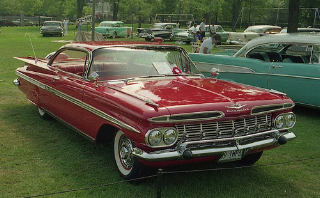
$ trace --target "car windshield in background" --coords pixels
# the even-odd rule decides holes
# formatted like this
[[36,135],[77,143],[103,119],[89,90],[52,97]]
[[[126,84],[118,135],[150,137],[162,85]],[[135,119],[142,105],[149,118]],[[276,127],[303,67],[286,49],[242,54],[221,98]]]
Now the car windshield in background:
[[61,23],[50,22],[46,22],[45,24],[44,22],[44,26],[59,26],[57,27],[61,26]]
[[119,76],[119,79],[137,77],[145,76],[168,75],[173,75],[173,68],[178,68],[182,71],[181,75],[202,74],[190,60],[188,56],[182,51],[176,49],[158,48],[150,50],[148,49],[136,47],[135,48],[117,47],[113,47],[111,48],[104,48],[98,49],[93,52],[93,59],[90,71],[90,73],[96,72],[99,76],[99,80],[114,80],[115,76]]
[[109,27],[123,27],[124,25],[125,24],[117,23],[119,24],[111,23],[102,23],[98,26]]

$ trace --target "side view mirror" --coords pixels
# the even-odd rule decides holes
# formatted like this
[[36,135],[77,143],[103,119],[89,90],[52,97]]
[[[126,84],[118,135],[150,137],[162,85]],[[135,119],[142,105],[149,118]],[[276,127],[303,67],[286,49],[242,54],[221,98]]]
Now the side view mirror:
[[210,72],[210,73],[212,77],[217,78],[219,74],[219,70],[215,68],[212,68]]
[[91,81],[96,81],[94,83],[94,87],[98,87],[97,82],[99,78],[99,75],[95,72],[94,72],[90,74],[88,78],[90,82]]

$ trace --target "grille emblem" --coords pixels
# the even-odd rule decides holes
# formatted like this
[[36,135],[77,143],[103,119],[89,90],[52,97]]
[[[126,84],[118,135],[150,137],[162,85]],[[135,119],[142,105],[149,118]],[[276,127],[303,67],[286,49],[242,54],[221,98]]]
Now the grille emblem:
[[248,104],[242,105],[239,103],[235,103],[230,106],[226,106],[227,108],[236,109],[240,109],[246,106]]

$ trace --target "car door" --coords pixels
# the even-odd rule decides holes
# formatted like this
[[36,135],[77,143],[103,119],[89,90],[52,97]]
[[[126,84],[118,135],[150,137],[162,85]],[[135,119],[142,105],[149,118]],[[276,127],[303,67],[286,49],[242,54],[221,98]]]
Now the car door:
[[[294,51],[294,53],[283,55],[283,61],[281,62],[273,63],[270,68],[270,73],[268,77],[268,88],[275,89],[285,93],[292,99],[297,103],[304,104],[320,106],[320,69],[319,60],[313,63],[310,57],[310,53],[315,54],[315,53],[319,54],[318,52],[308,51],[308,46],[304,46],[303,50],[299,51]],[[285,60],[291,57],[291,61],[287,61]],[[287,50],[292,49],[294,47],[292,47]]]
[[68,124],[77,130],[81,131],[83,122],[82,121],[82,108],[83,86],[84,80],[82,75],[88,61],[88,57],[87,52],[76,50],[69,49],[65,50],[61,50],[58,54],[53,56],[51,61],[49,61],[49,65],[52,69],[56,70],[56,75],[52,76],[52,78],[48,85],[49,92],[51,93],[50,100],[44,101],[43,100],[45,108],[53,114],[59,119]]

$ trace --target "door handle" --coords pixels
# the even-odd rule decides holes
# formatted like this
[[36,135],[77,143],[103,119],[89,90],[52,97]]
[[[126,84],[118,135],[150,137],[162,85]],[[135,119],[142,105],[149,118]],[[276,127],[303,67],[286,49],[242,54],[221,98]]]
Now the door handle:
[[274,65],[271,67],[275,69],[276,68],[282,68],[282,66],[278,65]]

